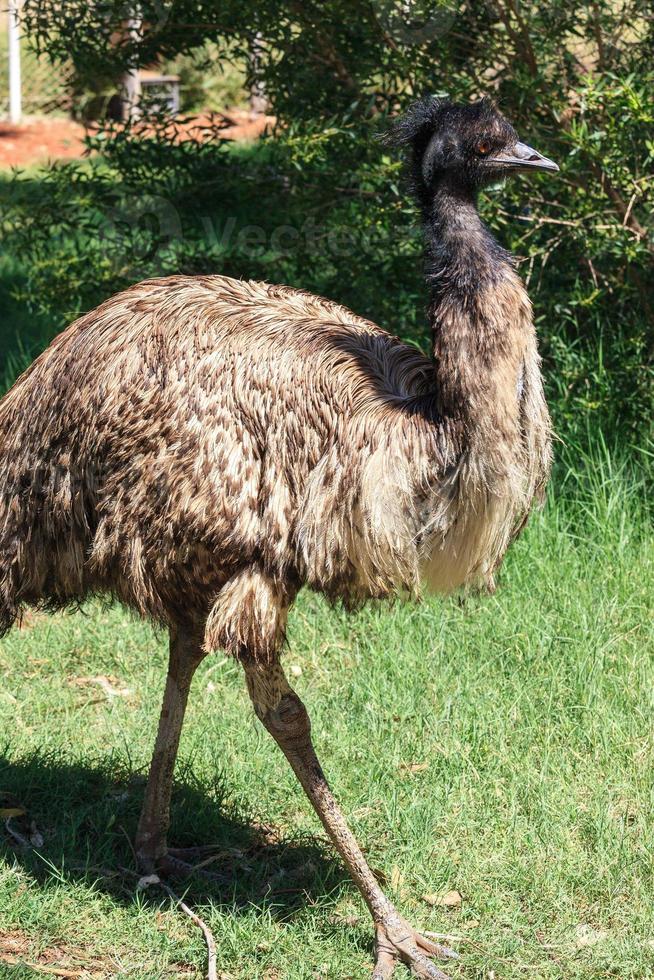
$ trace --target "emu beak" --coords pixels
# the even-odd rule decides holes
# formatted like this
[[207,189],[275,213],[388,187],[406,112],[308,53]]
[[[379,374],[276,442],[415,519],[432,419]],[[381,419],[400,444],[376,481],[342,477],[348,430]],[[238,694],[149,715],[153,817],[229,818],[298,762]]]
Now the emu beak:
[[558,165],[529,146],[521,142],[517,142],[510,150],[501,151],[492,158],[488,158],[488,162],[492,164],[499,164],[503,167],[514,169],[535,170],[554,172],[560,171]]

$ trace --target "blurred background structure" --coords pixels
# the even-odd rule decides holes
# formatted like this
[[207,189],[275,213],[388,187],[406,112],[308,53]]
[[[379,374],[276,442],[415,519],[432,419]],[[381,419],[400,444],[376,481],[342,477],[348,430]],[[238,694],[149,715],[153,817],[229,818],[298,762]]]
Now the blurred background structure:
[[72,108],[72,86],[74,74],[72,63],[61,62],[55,65],[44,55],[38,55],[21,35],[20,18],[21,5],[20,0],[9,0],[0,11],[0,118],[14,124],[20,123],[23,116],[43,115],[70,112]]
[[[267,105],[263,83],[255,78],[249,90],[245,85],[245,66],[213,64],[207,72],[207,59],[216,52],[199,50],[190,55],[163,59],[157,56],[149,64],[135,67],[125,64],[124,69],[96,79],[92,70],[86,77],[76,69],[74,61],[65,55],[53,60],[42,50],[28,20],[23,17],[23,0],[7,0],[7,5],[0,10],[0,166],[23,166],[48,160],[83,156],[86,127],[109,120],[119,121],[139,118],[142,113],[141,102],[152,113],[173,118],[183,111],[204,113],[227,109],[230,138],[248,138],[258,135],[270,121],[265,116]],[[119,49],[122,43],[138,37],[144,26],[137,17],[126,17],[109,40],[110,45]],[[253,41],[251,59],[256,62],[256,41]]]

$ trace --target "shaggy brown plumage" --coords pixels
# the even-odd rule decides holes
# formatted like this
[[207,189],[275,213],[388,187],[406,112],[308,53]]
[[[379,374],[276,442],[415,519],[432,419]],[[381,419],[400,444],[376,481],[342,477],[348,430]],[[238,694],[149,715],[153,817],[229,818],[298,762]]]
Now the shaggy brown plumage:
[[473,582],[492,585],[494,572],[546,482],[550,458],[550,425],[543,394],[530,303],[513,265],[480,222],[474,202],[477,187],[526,158],[513,130],[488,103],[460,109],[429,100],[416,106],[394,135],[413,149],[413,183],[425,220],[434,346],[432,359],[341,306],[298,290],[213,276],[168,278],[139,283],[77,320],[42,354],[0,403],[0,626],[8,630],[24,603],[58,607],[104,592],[172,629],[168,698],[175,698],[176,711],[164,710],[139,837],[145,865],[164,858],[169,786],[190,678],[203,653],[222,647],[244,662],[255,709],[286,753],[374,913],[380,946],[377,976],[387,976],[399,956],[430,977],[441,974],[405,952],[391,909],[368,872],[359,871],[353,843],[328,792],[308,739],[308,723],[277,662],[289,607],[303,584],[349,604],[427,588],[444,593]]
[[469,321],[454,311],[438,336],[441,371],[466,386],[467,419],[440,414],[432,362],[381,329],[333,303],[290,289],[215,277],[175,277],[144,282],[112,298],[68,328],[24,374],[0,405],[3,462],[1,511],[2,625],[9,628],[21,602],[56,605],[79,601],[90,592],[109,592],[141,613],[168,625],[206,619],[206,646],[270,657],[278,650],[286,608],[302,583],[349,602],[418,589],[421,579],[442,592],[491,575],[543,482],[547,464],[547,424],[528,300],[516,275],[507,267],[504,282],[478,298],[491,339],[502,338],[502,349],[471,350]]

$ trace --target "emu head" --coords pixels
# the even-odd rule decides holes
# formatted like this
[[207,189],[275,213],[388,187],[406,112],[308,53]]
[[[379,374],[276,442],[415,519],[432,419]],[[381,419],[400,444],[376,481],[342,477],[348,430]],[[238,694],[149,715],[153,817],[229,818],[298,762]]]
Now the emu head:
[[413,104],[405,115],[396,122],[385,138],[389,144],[410,147],[410,172],[414,191],[421,203],[427,203],[439,186],[444,185],[474,194],[478,189],[511,173],[529,171],[558,171],[558,165],[519,140],[517,134],[491,100],[485,98],[472,104],[461,105],[433,97],[427,97]]

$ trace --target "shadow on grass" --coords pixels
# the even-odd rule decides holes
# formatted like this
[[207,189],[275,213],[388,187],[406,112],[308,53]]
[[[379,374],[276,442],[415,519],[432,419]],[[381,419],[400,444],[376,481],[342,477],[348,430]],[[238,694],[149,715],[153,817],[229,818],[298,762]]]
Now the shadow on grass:
[[[10,827],[26,839],[36,830],[43,838],[43,847],[22,847],[7,830],[0,834],[0,859],[18,863],[38,884],[45,886],[54,880],[86,882],[124,903],[132,903],[139,875],[132,847],[146,778],[126,771],[122,763],[70,764],[52,756],[38,755],[12,762],[0,753],[0,808],[23,807],[28,813],[12,818]],[[179,847],[211,844],[216,858],[207,869],[215,872],[218,880],[195,877],[173,886],[194,900],[208,898],[217,904],[228,905],[236,912],[253,907],[265,907],[273,916],[284,920],[346,879],[345,872],[320,841],[309,838],[284,840],[275,828],[248,819],[225,804],[220,781],[210,788],[198,785],[187,772],[174,788],[170,844]],[[159,905],[163,894],[155,889],[144,893],[150,903]]]

